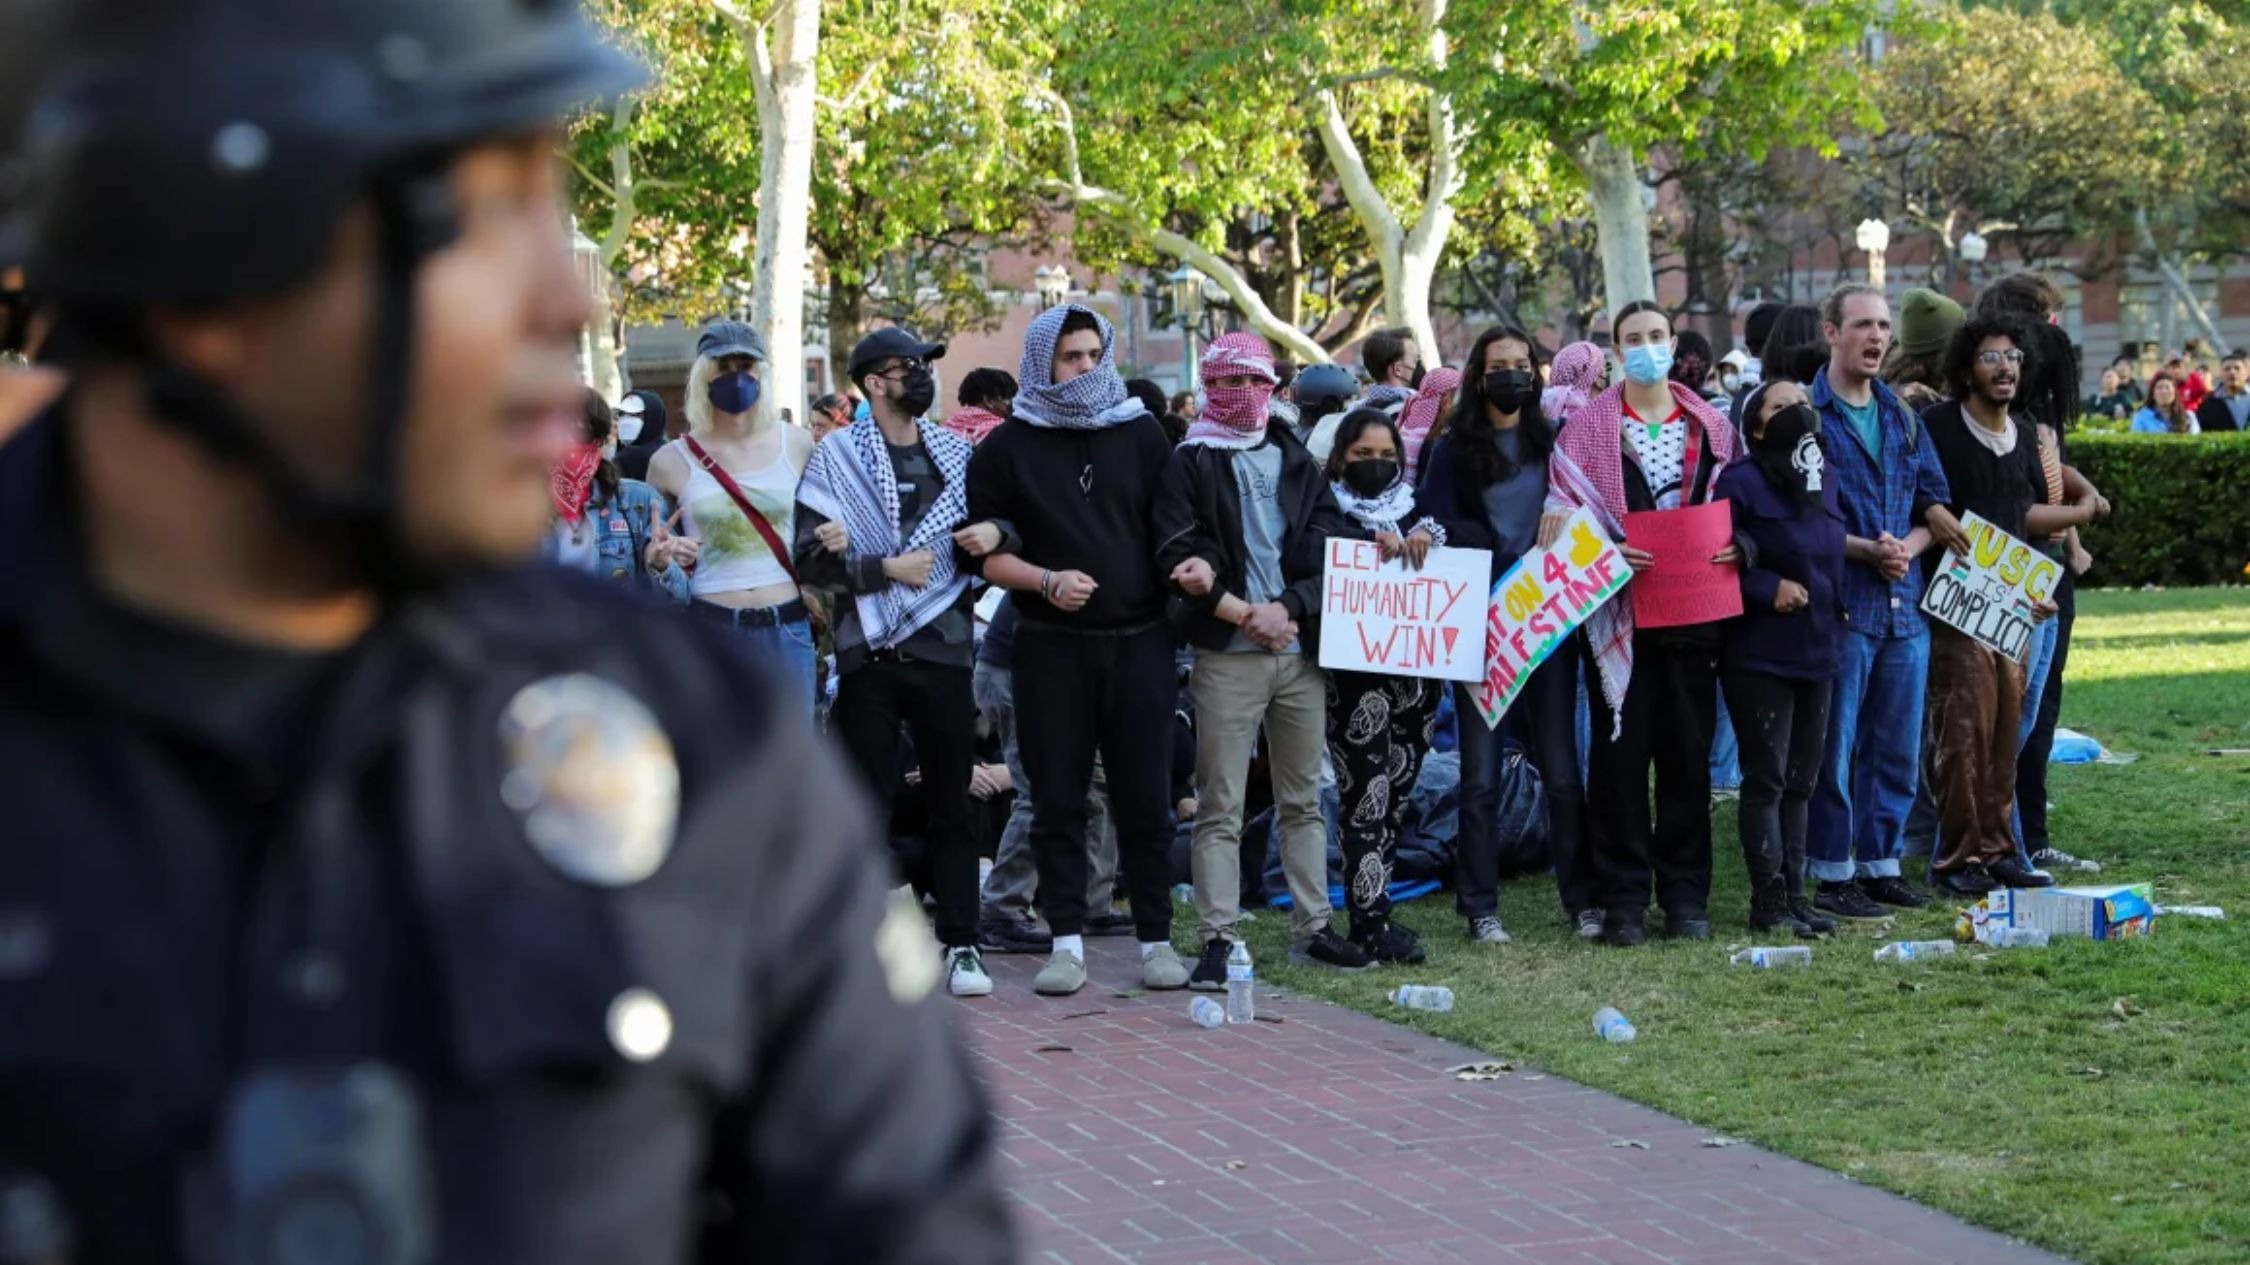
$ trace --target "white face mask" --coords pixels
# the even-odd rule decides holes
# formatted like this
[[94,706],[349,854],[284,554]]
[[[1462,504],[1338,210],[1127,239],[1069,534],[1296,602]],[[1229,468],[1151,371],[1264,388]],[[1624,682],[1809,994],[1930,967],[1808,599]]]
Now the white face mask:
[[616,428],[617,442],[628,445],[637,441],[644,424],[644,418],[641,413],[631,412],[619,412],[616,416]]
[[614,460],[618,446],[617,439],[613,436],[602,448],[602,457],[606,460]]

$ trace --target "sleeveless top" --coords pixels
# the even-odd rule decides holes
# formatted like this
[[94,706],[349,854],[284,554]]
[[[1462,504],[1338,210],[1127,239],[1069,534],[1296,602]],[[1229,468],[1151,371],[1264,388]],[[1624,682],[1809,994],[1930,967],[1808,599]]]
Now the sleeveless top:
[[[728,492],[687,449],[683,440],[674,440],[670,445],[687,465],[688,477],[683,491],[684,529],[702,542],[698,561],[691,575],[691,592],[696,596],[753,589],[790,582],[789,573]],[[794,536],[794,507],[799,475],[789,460],[787,443],[781,442],[774,460],[763,468],[748,472],[727,470],[787,549]]]

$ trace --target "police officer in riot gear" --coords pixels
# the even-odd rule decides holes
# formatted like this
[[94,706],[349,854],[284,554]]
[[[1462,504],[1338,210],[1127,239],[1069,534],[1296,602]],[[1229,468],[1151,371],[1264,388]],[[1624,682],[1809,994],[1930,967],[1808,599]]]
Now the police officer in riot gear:
[[630,86],[633,68],[588,32],[571,0],[69,0],[28,131],[30,260],[69,390],[0,447],[0,508],[10,555],[0,614],[0,1190],[19,1249],[97,1265],[335,1262],[370,1265],[728,1261],[983,1262],[1010,1258],[985,1110],[933,993],[940,964],[915,912],[885,904],[882,852],[840,766],[726,638],[603,585],[526,564],[548,521],[547,472],[576,425],[575,339],[588,303],[570,262],[553,153],[562,109]]

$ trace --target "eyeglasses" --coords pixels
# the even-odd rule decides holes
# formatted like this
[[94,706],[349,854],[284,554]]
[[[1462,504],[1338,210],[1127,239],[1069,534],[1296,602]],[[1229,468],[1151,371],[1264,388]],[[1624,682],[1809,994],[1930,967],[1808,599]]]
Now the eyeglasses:
[[2020,365],[2024,359],[2024,352],[2019,349],[1987,350],[1978,354],[1978,363],[1987,367],[1996,367],[2004,363],[2011,366]]
[[905,358],[875,372],[874,376],[889,378],[927,369],[929,362],[916,358]]

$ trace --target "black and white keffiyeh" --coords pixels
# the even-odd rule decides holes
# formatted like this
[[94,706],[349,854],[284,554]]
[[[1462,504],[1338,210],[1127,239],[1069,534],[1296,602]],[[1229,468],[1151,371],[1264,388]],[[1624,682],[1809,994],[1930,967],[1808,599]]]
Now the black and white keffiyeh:
[[818,445],[801,479],[795,498],[807,507],[847,528],[855,554],[880,551],[887,557],[928,548],[937,558],[926,584],[918,590],[896,582],[877,593],[857,595],[856,607],[869,648],[894,648],[953,605],[969,582],[956,568],[951,532],[966,518],[966,474],[973,448],[964,439],[927,420],[917,422],[922,441],[944,483],[910,540],[899,540],[901,506],[896,476],[880,426],[871,418],[862,418]]
[[[1076,304],[1053,307],[1040,314],[1027,329],[1013,417],[1034,426],[1051,429],[1094,430],[1105,429],[1146,415],[1145,407],[1128,392],[1115,364],[1113,327],[1089,308]],[[1063,383],[1053,383],[1053,355],[1065,319],[1073,312],[1082,312],[1095,320],[1101,336],[1101,359],[1095,369]]]
[[1414,487],[1402,477],[1379,495],[1370,499],[1359,496],[1342,480],[1333,481],[1331,485],[1334,496],[1346,515],[1370,532],[1406,535],[1417,529],[1428,532],[1435,543],[1442,546],[1446,541],[1445,529],[1432,518],[1424,516],[1410,525],[1406,522],[1416,509]]

